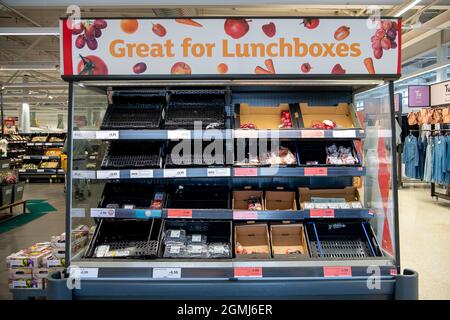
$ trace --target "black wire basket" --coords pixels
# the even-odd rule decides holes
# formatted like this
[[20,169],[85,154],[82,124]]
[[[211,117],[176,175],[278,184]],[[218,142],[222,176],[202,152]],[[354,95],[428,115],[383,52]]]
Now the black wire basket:
[[369,223],[365,222],[306,222],[306,231],[310,253],[312,258],[339,259],[357,259],[383,256]]
[[128,259],[132,258],[147,259],[156,258],[158,251],[160,234],[162,223],[160,219],[139,220],[131,219],[101,219],[97,226],[96,230],[87,250],[84,258],[107,259]]
[[155,168],[161,168],[161,154],[162,150],[161,143],[153,142],[148,142],[128,141],[124,143],[120,141],[111,141],[108,146],[101,164],[101,169],[110,169]]

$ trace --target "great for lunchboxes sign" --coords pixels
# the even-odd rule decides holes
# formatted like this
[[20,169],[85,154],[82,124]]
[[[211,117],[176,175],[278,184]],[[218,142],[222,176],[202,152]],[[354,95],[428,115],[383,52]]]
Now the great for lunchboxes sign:
[[151,77],[190,76],[217,76],[229,77],[240,75],[256,77],[260,75],[346,75],[366,75],[371,74],[383,76],[400,74],[401,20],[394,18],[383,18],[377,21],[367,19],[331,18],[228,18],[180,19],[144,19],[111,19],[61,20],[62,47],[61,64],[62,75],[67,77],[74,76],[82,77],[115,75],[128,77],[138,75]]

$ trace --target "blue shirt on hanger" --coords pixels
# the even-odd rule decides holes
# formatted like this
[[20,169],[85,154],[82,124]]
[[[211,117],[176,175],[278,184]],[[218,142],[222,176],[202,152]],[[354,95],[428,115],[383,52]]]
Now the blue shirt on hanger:
[[402,161],[405,165],[405,176],[412,178],[417,178],[417,172],[419,164],[419,157],[417,137],[410,135],[405,138]]
[[445,183],[445,177],[447,169],[446,155],[447,151],[447,141],[446,137],[442,136],[434,136],[434,150],[433,173],[433,181],[436,183]]

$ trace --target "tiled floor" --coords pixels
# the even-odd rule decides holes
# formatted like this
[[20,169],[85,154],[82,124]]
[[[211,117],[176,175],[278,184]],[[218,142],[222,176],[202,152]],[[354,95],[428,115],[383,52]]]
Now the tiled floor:
[[[450,252],[449,248],[450,238],[450,201],[432,199],[429,195],[429,189],[425,186],[409,186],[399,191],[400,205],[400,229],[402,268],[410,268],[419,272],[419,290],[421,299],[450,299]],[[63,184],[27,184],[25,191],[25,199],[47,199],[59,211],[50,213],[23,226],[0,235],[0,264],[0,299],[11,299],[7,284],[8,275],[4,261],[7,255],[31,244],[41,241],[48,241],[51,235],[55,235],[64,232],[64,216],[65,206]]]

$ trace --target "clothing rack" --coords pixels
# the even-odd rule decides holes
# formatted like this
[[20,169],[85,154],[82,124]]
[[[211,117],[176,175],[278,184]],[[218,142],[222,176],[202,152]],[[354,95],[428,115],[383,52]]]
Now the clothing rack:
[[[437,199],[440,198],[450,201],[450,195],[444,193],[436,192],[436,184],[433,182],[431,182],[431,197],[436,197]],[[450,129],[444,128],[446,129],[435,129],[435,124],[431,125],[431,129],[428,130],[433,131],[450,131]],[[447,188],[449,188],[448,185]]]

